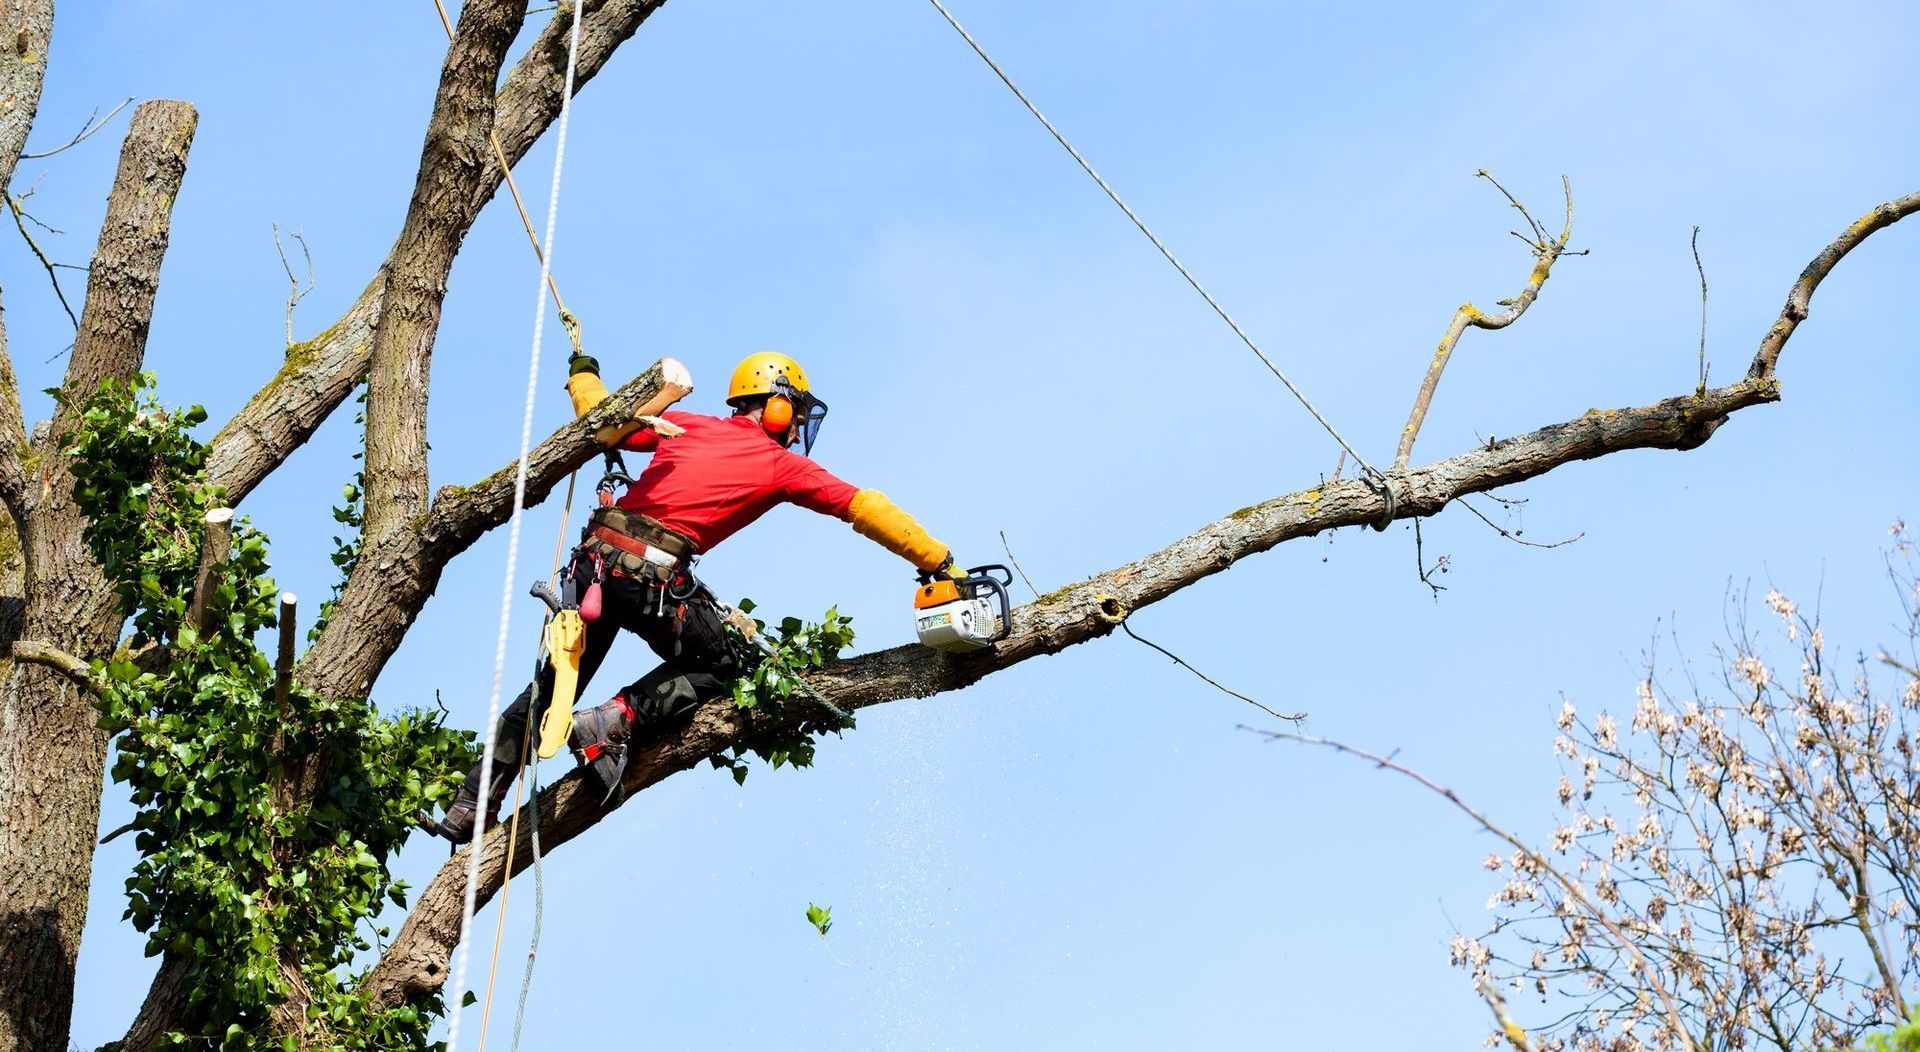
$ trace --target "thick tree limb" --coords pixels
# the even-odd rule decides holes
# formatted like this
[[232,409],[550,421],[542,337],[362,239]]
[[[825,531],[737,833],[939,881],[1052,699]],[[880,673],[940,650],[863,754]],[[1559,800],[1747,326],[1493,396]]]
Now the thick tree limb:
[[[1052,593],[1015,610],[1012,636],[989,651],[957,656],[910,644],[831,665],[810,676],[810,685],[827,700],[847,710],[964,688],[992,672],[1109,634],[1133,610],[1150,605],[1277,544],[1347,526],[1372,525],[1390,510],[1383,495],[1364,480],[1338,480],[1233,512],[1147,557]],[[1768,334],[1755,374],[1735,384],[1632,408],[1597,411],[1414,469],[1392,473],[1400,495],[1395,518],[1429,517],[1460,497],[1524,481],[1567,464],[1633,449],[1691,450],[1708,440],[1734,411],[1779,400]],[[466,887],[467,859],[459,853],[430,881],[365,987],[376,1005],[393,1005],[430,994],[445,983]],[[625,781],[630,794],[767,732],[724,697],[701,706],[685,726],[635,741]],[[543,845],[549,852],[596,824],[607,814],[577,771],[545,790],[537,800]],[[1807,269],[1788,304],[1803,318],[1810,293],[1840,257],[1874,231],[1920,209],[1920,193],[1882,206],[1854,225]],[[476,901],[484,903],[497,891],[510,864],[515,873],[530,864],[528,824],[518,842],[509,846],[507,827],[498,825],[475,850],[483,851]]]
[[[191,105],[157,100],[140,106],[131,120],[96,248],[80,328],[53,426],[38,452],[41,467],[21,536],[27,584],[22,636],[76,656],[110,651],[124,619],[116,595],[83,539],[84,518],[74,502],[69,459],[57,452],[87,399],[105,379],[129,377],[141,365],[170,224],[197,118]],[[0,961],[7,962],[8,982],[0,984],[0,1048],[65,1049],[70,1020],[75,962],[85,915],[107,741],[90,699],[75,688],[71,672],[53,673],[32,662],[15,661],[5,682],[0,741]]]
[[461,206],[480,190],[494,116],[495,87],[504,58],[526,15],[525,0],[469,0],[462,8],[442,74],[407,217],[385,270],[385,286],[370,353],[366,418],[364,536],[377,539],[427,506],[427,419],[431,356],[452,263],[472,223]]
[[[400,262],[397,244],[382,269],[347,312],[319,335],[288,350],[284,366],[214,435],[209,453],[209,478],[226,488],[228,503],[236,505],[315,431],[366,376],[388,268]],[[564,69],[568,11],[564,9],[549,22],[500,86],[492,123],[510,163],[517,163],[558,116]],[[616,51],[660,5],[660,0],[605,0],[587,3],[576,80],[576,94],[606,65]],[[453,203],[463,234],[499,187],[503,176],[489,149],[484,151],[482,175],[466,199]]]
[[0,11],[0,194],[6,191],[33,124],[44,80],[53,19],[53,0],[9,0]]
[[[52,0],[12,0],[0,9],[0,195],[5,195],[34,119],[43,84],[52,24]],[[21,457],[28,445],[17,383],[6,341],[4,309],[0,307],[0,498],[17,526],[24,521],[26,489]]]
[[[51,449],[57,449],[89,399],[107,379],[127,380],[137,371],[143,359],[162,260],[168,244],[172,208],[184,176],[188,154],[197,124],[197,113],[191,105],[170,99],[143,103],[134,111],[98,244],[90,266],[87,297],[63,387],[63,401],[55,416]],[[60,457],[46,456],[46,463],[59,463]],[[60,489],[66,488],[62,480],[49,480]]]
[[[413,518],[404,529],[370,540],[326,630],[301,661],[295,679],[319,696],[364,697],[434,590],[446,564],[512,515],[517,460],[469,487],[443,487],[428,511]],[[561,427],[529,452],[525,507],[537,506],[571,472],[589,462],[604,449],[595,432],[628,419],[662,389],[662,369],[658,363],[611,394],[594,412]]]

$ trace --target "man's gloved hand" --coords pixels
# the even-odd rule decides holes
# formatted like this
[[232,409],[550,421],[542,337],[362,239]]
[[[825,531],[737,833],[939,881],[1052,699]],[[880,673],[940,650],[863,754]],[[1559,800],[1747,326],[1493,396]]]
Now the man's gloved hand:
[[745,612],[737,608],[730,606],[726,608],[725,619],[730,624],[748,640],[752,642],[757,634],[758,628],[753,618]]
[[935,577],[946,577],[957,581],[967,579],[969,575],[967,571],[956,564],[950,551],[946,558],[941,565],[935,572]]

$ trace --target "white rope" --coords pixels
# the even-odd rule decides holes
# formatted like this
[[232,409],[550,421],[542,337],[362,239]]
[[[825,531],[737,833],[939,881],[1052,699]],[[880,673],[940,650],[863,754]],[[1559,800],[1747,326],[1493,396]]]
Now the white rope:
[[1263,350],[1140,217],[1045,115],[1024,91],[945,6],[940,0],[929,0],[936,10],[1047,131],[1225,323],[1359,466],[1377,479],[1386,478],[1364,459]]
[[[452,987],[453,996],[464,1001],[471,924],[474,917],[481,856],[483,851],[499,706],[504,675],[512,600],[514,595],[526,479],[545,322],[547,286],[550,275],[555,228],[583,12],[576,3],[572,21],[569,54],[561,103],[539,284],[536,289],[536,305],[519,458],[517,466],[494,666],[484,736],[484,744],[473,838],[468,849],[469,857],[458,949]],[[447,1045],[448,1052],[458,1052],[460,1024],[465,1004],[457,1003],[452,1008]]]

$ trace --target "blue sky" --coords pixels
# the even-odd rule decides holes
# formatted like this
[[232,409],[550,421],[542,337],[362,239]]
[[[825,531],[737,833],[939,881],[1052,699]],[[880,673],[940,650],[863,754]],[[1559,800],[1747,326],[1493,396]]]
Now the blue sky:
[[[1475,1047],[1486,1012],[1445,958],[1448,938],[1483,926],[1488,842],[1441,802],[1350,760],[1263,743],[1235,726],[1261,716],[1123,637],[1020,666],[961,693],[871,711],[808,772],[686,773],[647,793],[546,863],[545,928],[525,1047],[571,1048],[585,1007],[647,1048],[1123,1049],[1329,1045],[1411,1019],[1434,1046]],[[1696,223],[1712,289],[1708,348],[1716,383],[1739,375],[1801,266],[1859,213],[1920,183],[1911,47],[1920,15],[1910,4],[1382,5],[956,0],[952,7],[1369,458],[1386,461],[1431,349],[1458,303],[1510,297],[1531,265],[1504,200],[1472,174],[1486,167],[1545,217],[1557,215],[1560,174],[1574,184],[1577,247],[1518,326],[1465,338],[1415,454],[1424,461],[1599,407],[1648,403],[1694,384],[1700,298],[1687,238]],[[799,356],[833,408],[816,456],[850,481],[886,490],[971,562],[999,561],[1001,529],[1042,591],[1134,558],[1238,507],[1313,484],[1338,451],[924,4],[674,0],[580,97],[567,158],[555,271],[593,350],[619,379],[670,353],[702,383],[685,408],[715,411],[726,372],[743,353],[772,346]],[[1828,280],[1782,362],[1785,401],[1741,413],[1703,449],[1579,463],[1519,488],[1528,538],[1584,537],[1552,552],[1514,547],[1456,508],[1425,524],[1427,553],[1452,557],[1439,598],[1416,580],[1410,528],[1294,542],[1137,614],[1136,629],[1274,708],[1310,711],[1309,730],[1400,755],[1523,832],[1552,829],[1552,720],[1562,699],[1627,708],[1648,643],[1709,662],[1730,583],[1821,596],[1833,642],[1870,649],[1893,631],[1879,554],[1893,519],[1919,515],[1912,441],[1920,229],[1876,235]],[[226,416],[278,366],[285,287],[269,224],[305,230],[321,279],[296,319],[301,337],[332,320],[371,276],[403,216],[443,43],[430,3],[253,5],[238,19],[172,0],[62,6],[35,146],[62,142],[92,109],[128,96],[190,98],[203,117],[175,223],[149,357],[165,396]],[[537,269],[509,210],[496,203],[477,225],[456,268],[434,367],[435,484],[475,479],[513,457]],[[836,521],[782,508],[702,563],[715,587],[781,613],[851,612],[864,649],[907,641],[909,575]],[[388,706],[445,700],[468,725],[484,714],[505,541],[498,535],[459,559],[376,692]],[[317,599],[330,586],[330,516],[356,435],[343,414],[243,509],[273,536],[281,585]],[[73,1037],[86,1048],[120,1035],[152,972],[119,916],[130,842],[100,851]],[[84,259],[124,122],[76,150],[21,167],[58,259]],[[17,238],[2,237],[10,341],[25,391],[55,385],[70,330]],[[530,919],[531,882],[516,882],[501,985],[514,988]],[[645,650],[623,643],[590,698],[644,671]],[[558,501],[531,514],[525,559],[545,559]],[[538,430],[567,416],[556,343]],[[551,139],[520,170],[529,197],[544,201]],[[809,901],[835,907],[830,956],[801,916]],[[444,858],[423,841],[400,858],[418,882]],[[538,621],[531,600],[517,610],[516,644],[531,652]],[[109,786],[102,827],[124,822],[129,804]]]

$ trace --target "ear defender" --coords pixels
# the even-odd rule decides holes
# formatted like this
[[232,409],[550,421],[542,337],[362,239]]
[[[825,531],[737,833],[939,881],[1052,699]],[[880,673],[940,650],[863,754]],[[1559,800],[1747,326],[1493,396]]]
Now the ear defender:
[[794,418],[794,405],[792,400],[782,395],[776,394],[768,398],[765,404],[761,421],[764,429],[769,435],[778,438],[786,434],[792,426]]

